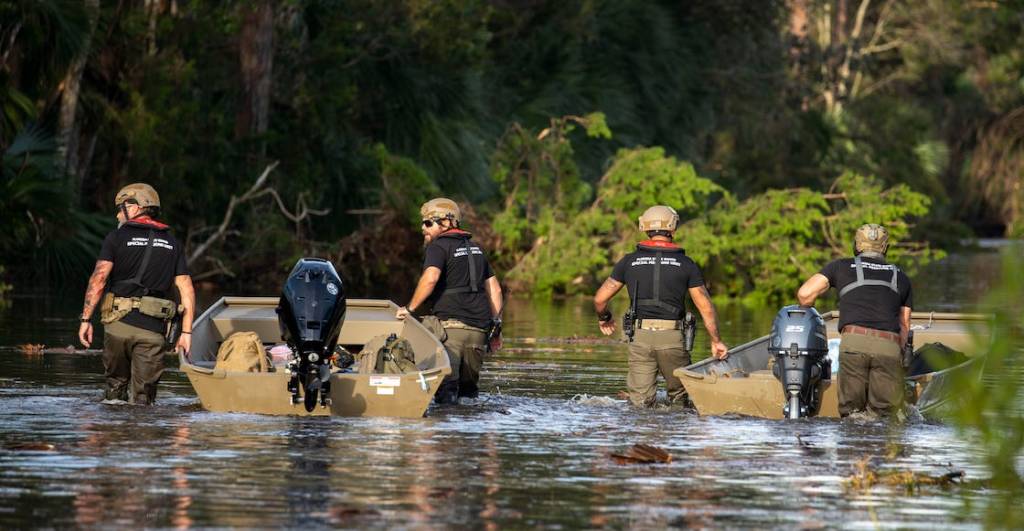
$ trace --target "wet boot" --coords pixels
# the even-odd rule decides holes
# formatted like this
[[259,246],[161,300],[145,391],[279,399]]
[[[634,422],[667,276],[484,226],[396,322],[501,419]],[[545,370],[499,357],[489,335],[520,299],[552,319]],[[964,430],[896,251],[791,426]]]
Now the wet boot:
[[459,402],[459,386],[458,382],[450,381],[443,381],[435,395],[434,400],[436,404],[450,404],[457,405]]
[[128,385],[126,381],[125,383],[114,386],[108,384],[104,392],[103,401],[115,401],[128,402]]

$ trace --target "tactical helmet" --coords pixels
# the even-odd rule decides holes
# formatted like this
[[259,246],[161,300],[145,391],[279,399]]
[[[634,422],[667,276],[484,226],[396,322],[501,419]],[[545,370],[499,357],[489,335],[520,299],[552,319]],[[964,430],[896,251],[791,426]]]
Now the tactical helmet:
[[160,201],[156,190],[149,185],[144,183],[133,183],[124,187],[116,194],[114,205],[118,206],[127,201],[132,201],[142,207],[160,207]]
[[673,231],[676,229],[679,219],[677,211],[672,207],[661,205],[657,205],[649,208],[639,217],[639,230],[644,232],[660,230]]
[[876,252],[882,254],[887,253],[889,232],[882,226],[877,224],[865,224],[857,229],[855,236],[855,252]]
[[450,199],[441,197],[433,199],[423,204],[420,210],[422,219],[441,219],[446,218],[451,219],[457,222],[461,221],[461,213],[459,207],[456,202]]

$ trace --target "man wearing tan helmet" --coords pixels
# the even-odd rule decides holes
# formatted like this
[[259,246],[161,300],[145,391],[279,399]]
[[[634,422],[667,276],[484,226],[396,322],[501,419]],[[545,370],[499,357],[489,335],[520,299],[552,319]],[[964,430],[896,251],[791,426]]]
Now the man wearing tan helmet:
[[425,244],[423,271],[409,305],[398,309],[397,317],[403,319],[430,306],[444,329],[441,339],[449,354],[452,372],[441,385],[435,397],[438,403],[458,403],[460,397],[477,398],[478,384],[488,337],[492,330],[500,331],[500,314],[503,302],[500,285],[481,247],[471,240],[471,234],[460,228],[461,214],[459,207],[452,199],[434,198],[421,206],[421,228]]
[[[675,208],[659,205],[647,209],[639,219],[639,229],[650,238],[638,244],[636,250],[621,259],[596,293],[594,303],[601,332],[608,336],[615,332],[616,326],[608,304],[625,284],[631,300],[631,309],[623,323],[634,331],[626,330],[629,341],[629,369],[627,381],[630,402],[637,406],[651,407],[655,402],[658,372],[665,378],[669,401],[685,402],[686,394],[681,382],[671,374],[674,369],[690,364],[690,351],[686,344],[686,329],[696,327],[685,305],[687,293],[699,311],[711,341],[711,354],[720,360],[728,356],[728,350],[719,335],[716,311],[706,288],[700,268],[672,241],[679,219]],[[637,314],[630,316],[634,307]]]
[[798,289],[797,298],[801,305],[810,306],[831,287],[838,289],[840,316],[838,326],[841,333],[839,364],[839,411],[842,416],[864,411],[877,415],[891,414],[902,405],[904,373],[901,351],[909,336],[912,301],[912,287],[907,275],[884,259],[889,245],[887,230],[879,224],[865,224],[855,232],[854,257],[835,260],[813,275]]
[[[86,291],[79,332],[80,343],[89,348],[94,339],[91,317],[97,304],[101,304],[101,321],[104,325],[103,360],[106,378],[105,401],[150,404],[154,403],[158,383],[163,371],[163,362],[171,321],[180,318],[181,330],[175,347],[188,355],[191,343],[191,328],[194,309],[194,293],[182,246],[168,231],[168,226],[158,221],[160,202],[157,192],[148,184],[136,183],[124,187],[116,194],[114,204],[119,227],[106,236]],[[180,305],[172,300],[171,287],[177,287],[181,301]]]

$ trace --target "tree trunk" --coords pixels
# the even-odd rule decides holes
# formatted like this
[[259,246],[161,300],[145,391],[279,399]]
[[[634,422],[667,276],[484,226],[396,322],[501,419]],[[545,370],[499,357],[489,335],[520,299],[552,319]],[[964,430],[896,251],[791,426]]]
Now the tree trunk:
[[57,148],[57,162],[60,172],[70,177],[73,192],[76,198],[80,196],[82,183],[81,178],[83,172],[79,166],[78,152],[79,148],[79,128],[76,121],[77,107],[81,85],[81,78],[89,56],[92,35],[99,10],[99,0],[84,0],[89,14],[90,26],[89,32],[78,55],[70,66],[62,83],[61,102],[58,123]]
[[269,119],[273,57],[273,5],[267,0],[257,2],[245,3],[241,9],[242,23],[239,46],[242,86],[242,101],[237,115],[235,133],[237,138],[265,133],[268,127]]

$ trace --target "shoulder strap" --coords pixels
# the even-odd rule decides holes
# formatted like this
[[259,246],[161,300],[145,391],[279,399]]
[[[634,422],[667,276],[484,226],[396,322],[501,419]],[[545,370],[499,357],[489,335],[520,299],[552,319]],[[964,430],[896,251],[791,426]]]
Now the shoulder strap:
[[639,299],[636,305],[647,307],[657,307],[672,312],[681,318],[682,312],[681,308],[661,300],[660,295],[660,284],[662,257],[663,253],[658,250],[655,255],[653,282],[653,297],[649,299]]
[[151,228],[148,233],[148,237],[147,246],[143,255],[142,261],[138,268],[135,276],[131,279],[120,281],[114,284],[117,286],[135,286],[143,288],[143,296],[149,295],[151,290],[141,283],[142,277],[148,266],[152,255],[154,232]]
[[893,275],[891,280],[887,282],[880,280],[869,280],[864,278],[863,265],[860,256],[854,257],[854,264],[856,271],[856,281],[849,284],[840,290],[839,296],[841,297],[852,290],[864,286],[880,286],[887,287],[899,295],[898,284],[898,277],[899,269],[893,264]]

